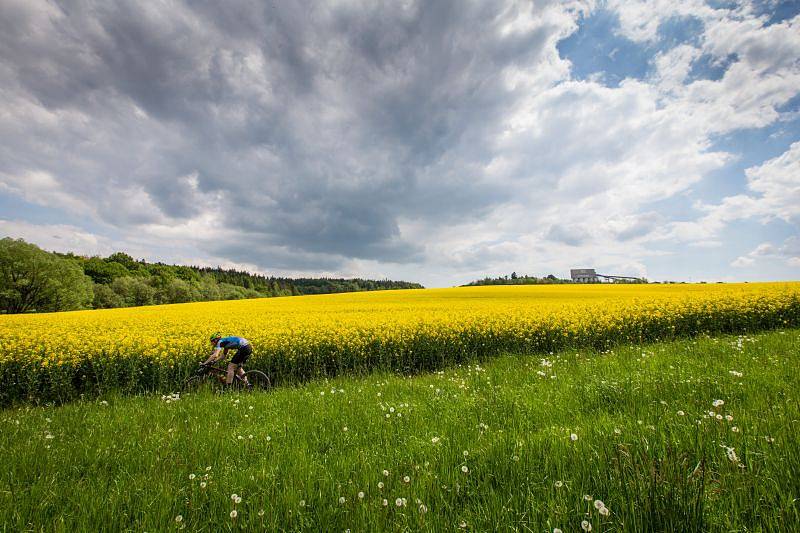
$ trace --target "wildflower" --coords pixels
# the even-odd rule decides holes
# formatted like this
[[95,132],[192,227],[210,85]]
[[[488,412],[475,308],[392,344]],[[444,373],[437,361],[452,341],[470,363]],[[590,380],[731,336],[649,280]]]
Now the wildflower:
[[606,506],[605,505],[601,500],[595,500],[594,503],[594,508],[598,510]]
[[266,437],[266,441],[269,442],[271,441],[271,436],[267,435]]
[[248,437],[248,439],[253,439],[254,436],[251,434],[249,434]]
[[231,500],[235,502],[238,497],[239,496],[235,493],[231,495]]
[[731,421],[733,420],[733,416],[729,414],[727,415],[725,415],[725,419],[730,422]]
[[206,488],[207,484],[205,481],[201,481],[199,485],[201,489],[202,489]]
[[231,511],[230,514],[231,519],[236,519],[236,518],[238,515],[238,511],[235,509]]
[[737,433],[739,432],[739,428],[737,426],[733,426],[732,428],[731,426],[731,431],[735,433]]
[[563,533],[563,531],[559,528],[554,528],[552,533]]
[[584,519],[581,523],[581,527],[584,531],[589,532],[592,530],[592,524],[585,520]]
[[722,400],[720,399],[716,399],[712,402],[712,406],[716,408],[721,406],[724,405],[725,402]]
[[573,433],[571,433],[570,438],[573,442],[578,440],[578,438],[577,434]]
[[395,501],[395,503],[397,507],[401,507],[403,504],[402,498],[397,498]]
[[405,483],[409,483],[410,481],[410,477],[408,476],[404,476],[403,480]]
[[592,501],[592,499],[593,499],[591,495],[585,494],[583,497],[585,501]]
[[388,477],[389,475],[389,471],[384,469],[383,472],[382,472],[385,477]]
[[207,466],[205,470],[208,471],[209,471],[213,468],[211,466]]
[[680,410],[677,413],[678,416],[683,416],[685,415],[684,411]]
[[563,482],[559,480],[555,482],[554,485],[557,488],[561,488],[563,486]]
[[259,517],[263,517],[265,513],[266,512],[262,509],[260,510],[259,510],[257,514],[258,514]]
[[466,474],[467,473],[469,472],[468,466],[464,465],[461,467],[461,471]]
[[365,495],[366,494],[362,491],[360,491],[357,496],[358,496],[359,499],[363,499]]
[[610,513],[609,509],[607,507],[603,507],[598,510],[601,515],[604,516],[608,516]]
[[175,522],[179,523],[183,521],[183,516],[179,514],[175,518]]
[[384,483],[382,482],[378,482],[378,485],[377,485],[379,489],[383,489],[384,487]]
[[738,457],[735,452],[735,449],[732,447],[730,447],[722,446],[726,448],[726,454],[728,458],[731,462],[738,462]]
[[349,431],[348,430],[348,427],[346,426],[344,426],[342,431],[345,432]]
[[614,432],[616,435],[620,435],[621,434],[621,430],[619,428],[615,428],[614,431]]
[[234,501],[235,504],[240,504],[242,500],[242,498],[241,497],[237,497]]
[[306,501],[304,500],[300,500],[299,502],[299,506],[301,507],[305,507],[306,503]]
[[189,477],[189,480],[194,480],[196,476],[194,473],[190,473],[188,477]]
[[431,440],[432,443],[435,444],[439,442],[440,440],[440,438],[438,437],[433,437]]
[[427,508],[424,504],[422,504],[419,506],[419,510],[421,514],[425,514],[426,513],[428,509]]
[[462,520],[459,524],[459,527],[466,530],[467,524],[466,522]]
[[466,450],[463,451],[463,456],[466,457],[469,455],[469,452]]
[[387,499],[383,499],[382,501],[382,505],[385,507],[389,506],[388,505],[388,501]]
[[339,504],[344,504],[346,500],[345,497],[341,496],[338,500]]

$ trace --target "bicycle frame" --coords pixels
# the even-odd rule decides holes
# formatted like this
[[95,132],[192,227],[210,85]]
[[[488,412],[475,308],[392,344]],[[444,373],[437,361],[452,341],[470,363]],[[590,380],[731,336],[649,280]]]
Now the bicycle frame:
[[[208,365],[204,365],[200,368],[202,368],[203,372],[198,372],[199,375],[206,374],[214,374],[218,376],[227,376],[227,369],[210,364]],[[238,373],[234,372],[234,381],[243,381]]]

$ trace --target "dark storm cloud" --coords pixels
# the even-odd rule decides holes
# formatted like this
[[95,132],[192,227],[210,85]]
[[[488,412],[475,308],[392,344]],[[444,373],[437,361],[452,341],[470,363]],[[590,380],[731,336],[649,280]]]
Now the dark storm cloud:
[[55,6],[41,2],[11,1],[0,3],[0,88],[7,101],[44,110],[50,115],[28,121],[25,109],[1,126],[0,172],[17,175],[29,171],[49,172],[63,189],[94,208],[102,221],[123,228],[146,223],[178,223],[221,201],[225,214],[217,222],[234,232],[236,243],[222,246],[231,258],[265,267],[334,269],[345,257],[397,262],[420,261],[425,253],[420,244],[404,240],[399,227],[404,219],[435,224],[479,216],[511,195],[483,179],[483,168],[493,157],[492,144],[501,120],[521,95],[503,81],[504,68],[532,69],[559,28],[542,22],[522,31],[502,32],[501,27],[522,10],[542,10],[538,3],[514,5],[439,0],[406,4],[398,2],[332,5],[288,2],[167,2],[163,3],[64,1]]

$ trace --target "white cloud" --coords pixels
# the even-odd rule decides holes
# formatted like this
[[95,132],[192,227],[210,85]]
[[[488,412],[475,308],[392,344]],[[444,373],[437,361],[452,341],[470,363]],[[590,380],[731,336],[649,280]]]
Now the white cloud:
[[91,233],[75,226],[62,224],[48,224],[38,225],[19,220],[6,220],[0,219],[0,235],[24,240],[36,244],[47,251],[68,252],[73,252],[80,255],[107,255],[115,251],[113,244],[110,239],[103,236]]
[[[173,244],[171,256],[251,265],[256,269],[285,272],[382,272],[422,274],[433,269],[458,277],[510,270],[563,273],[576,262],[639,276],[646,273],[645,261],[664,243],[687,242],[697,248],[721,246],[720,233],[731,221],[741,219],[798,221],[798,143],[782,156],[747,170],[748,192],[723,199],[719,205],[698,205],[699,219],[677,222],[658,202],[691,193],[692,187],[736,157],[713,147],[715,135],[766,126],[780,120],[780,108],[800,91],[800,35],[797,18],[768,26],[747,7],[713,9],[701,1],[656,1],[602,3],[619,14],[621,35],[643,44],[656,42],[660,25],[672,17],[697,16],[705,29],[695,40],[656,55],[649,77],[606,87],[601,79],[571,80],[569,61],[559,56],[557,45],[595,4],[563,2],[450,5],[325,6],[310,15],[287,4],[276,6],[269,17],[245,2],[221,11],[212,5],[169,4],[139,14],[108,6],[48,14],[27,1],[9,4],[0,70],[0,192],[52,208],[91,216],[98,228],[111,228],[140,251]],[[731,63],[720,80],[690,79],[694,65],[702,56]]]
[[739,268],[749,267],[754,265],[761,261],[783,262],[790,267],[795,267],[800,266],[800,238],[794,236],[786,239],[781,245],[777,246],[768,242],[760,244],[747,254],[736,258],[730,265]]

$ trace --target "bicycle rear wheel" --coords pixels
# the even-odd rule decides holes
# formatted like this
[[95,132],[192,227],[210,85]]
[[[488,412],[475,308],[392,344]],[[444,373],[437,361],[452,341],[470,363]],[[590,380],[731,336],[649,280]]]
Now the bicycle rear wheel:
[[271,389],[271,383],[268,376],[263,372],[255,370],[252,370],[244,373],[252,388],[251,390],[256,391],[265,391]]

